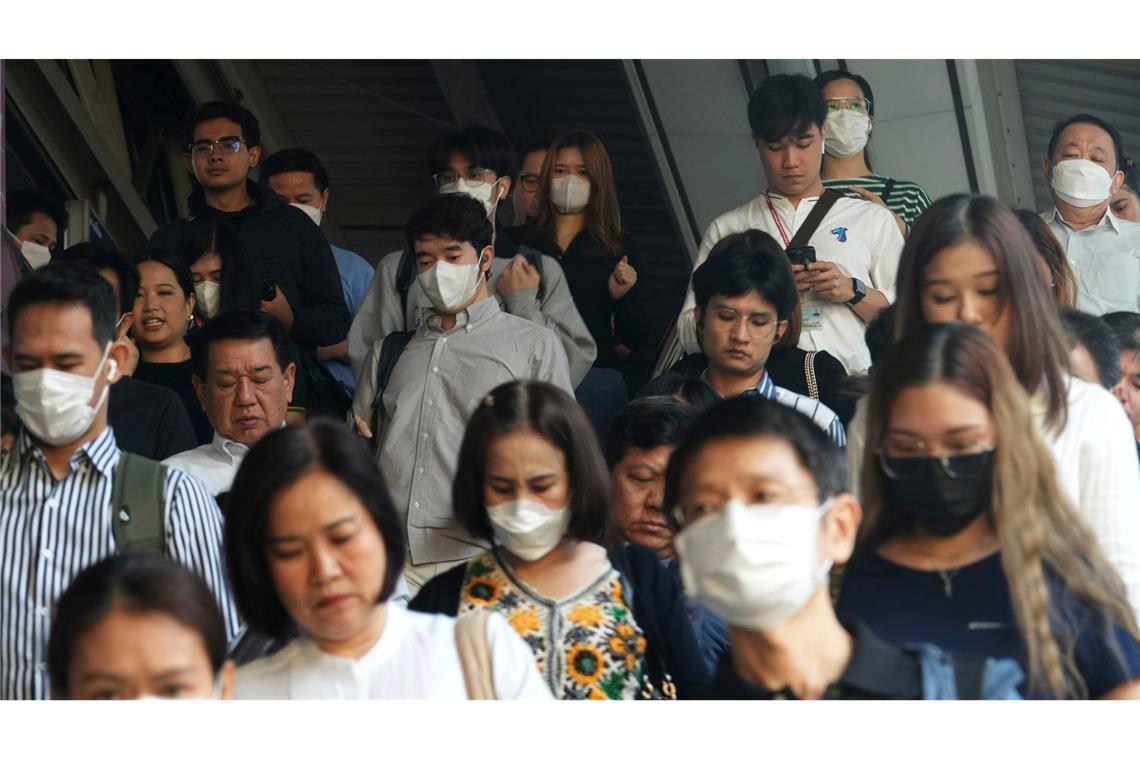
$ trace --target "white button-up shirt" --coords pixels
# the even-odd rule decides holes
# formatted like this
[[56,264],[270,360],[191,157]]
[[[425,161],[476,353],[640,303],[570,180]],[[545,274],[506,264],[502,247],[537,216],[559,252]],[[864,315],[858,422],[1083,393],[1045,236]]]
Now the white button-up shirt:
[[174,455],[164,460],[163,463],[197,477],[205,484],[212,495],[216,496],[221,493],[229,491],[240,465],[250,448],[244,444],[228,439],[215,432],[212,442]]
[[[421,698],[466,699],[466,684],[456,646],[455,633],[456,618],[444,615],[414,612],[389,604],[384,630],[377,641],[359,660],[327,654],[309,639],[301,637],[273,656],[248,664],[237,671],[233,695],[238,699],[382,699]],[[553,699],[538,671],[530,648],[510,627],[505,617],[493,612],[487,616],[486,636],[491,655],[492,682],[497,699]]]
[[[556,335],[549,329],[503,311],[493,297],[478,300],[458,316],[454,328],[442,333],[438,314],[425,319],[400,356],[382,396],[384,423],[378,432],[380,469],[398,512],[406,518],[408,546],[412,564],[462,560],[486,550],[486,543],[469,535],[454,517],[451,495],[452,483],[468,418],[485,396],[499,385],[515,380],[538,380],[552,383],[573,396],[566,354]],[[377,342],[369,352],[356,394],[356,413],[365,419],[375,394],[375,380],[381,342]]]
[[[856,278],[884,294],[889,302],[894,302],[897,271],[904,241],[892,214],[883,207],[865,200],[842,197],[828,212],[808,242],[816,249],[816,260],[834,262],[847,276]],[[870,356],[864,340],[866,325],[849,305],[821,300],[810,290],[801,295],[804,306],[821,308],[822,328],[802,330],[798,347],[808,351],[827,351],[838,359],[849,374],[864,373],[870,366]],[[710,224],[699,249],[696,267],[703,263],[716,243],[727,235],[753,229],[764,231],[782,245],[783,240],[763,194],[745,204],[720,216]],[[819,198],[803,198],[796,208],[786,197],[770,192],[770,200],[790,240],[813,209]],[[677,323],[678,336],[684,349],[691,353],[700,351],[697,341],[694,311],[696,307],[691,278],[684,305]]]
[[1140,311],[1140,224],[1120,219],[1107,212],[1097,224],[1081,230],[1075,229],[1066,222],[1056,208],[1041,215],[1063,247],[1077,280],[1079,309],[1095,315],[1101,315],[1116,311]]

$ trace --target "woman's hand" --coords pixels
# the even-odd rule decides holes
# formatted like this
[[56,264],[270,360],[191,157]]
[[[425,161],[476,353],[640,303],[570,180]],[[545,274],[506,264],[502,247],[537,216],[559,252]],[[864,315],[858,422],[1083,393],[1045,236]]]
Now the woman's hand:
[[608,281],[608,288],[612,299],[617,300],[626,295],[634,286],[637,280],[637,272],[628,262],[628,256],[623,256],[616,265]]
[[880,196],[861,187],[852,185],[847,188],[864,199],[881,206],[891,212],[895,219],[901,233],[905,238],[906,234],[906,224],[902,218],[897,214],[890,210],[888,206],[884,203]]

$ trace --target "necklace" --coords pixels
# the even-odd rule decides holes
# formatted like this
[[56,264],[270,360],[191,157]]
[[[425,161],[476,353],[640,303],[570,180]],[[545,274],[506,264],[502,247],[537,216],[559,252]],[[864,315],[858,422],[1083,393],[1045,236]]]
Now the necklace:
[[944,592],[947,598],[952,597],[952,582],[959,572],[960,572],[961,568],[956,568],[951,570],[939,570],[937,571],[942,580]]

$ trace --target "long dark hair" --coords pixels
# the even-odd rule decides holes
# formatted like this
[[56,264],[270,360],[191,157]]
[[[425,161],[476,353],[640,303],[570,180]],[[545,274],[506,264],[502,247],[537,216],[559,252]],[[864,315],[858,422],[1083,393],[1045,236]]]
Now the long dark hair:
[[215,675],[219,672],[226,658],[227,644],[225,625],[215,597],[202,579],[187,568],[158,554],[135,553],[110,556],[87,568],[77,575],[58,602],[48,645],[48,663],[53,698],[68,697],[69,673],[77,646],[84,636],[111,612],[120,608],[133,613],[157,613],[170,617],[198,633]]
[[[192,266],[197,260],[210,253],[216,253],[222,261],[222,275],[220,287],[220,312],[238,309],[258,310],[260,306],[257,271],[237,230],[228,222],[216,221],[196,231],[187,244],[182,256],[187,267]],[[197,311],[204,318],[203,305],[199,303]]]
[[550,197],[549,188],[558,152],[566,148],[576,148],[580,150],[590,179],[590,198],[585,210],[586,229],[599,245],[610,255],[618,255],[621,250],[621,221],[612,164],[604,145],[594,134],[585,130],[577,130],[558,135],[551,144],[545,158],[541,173],[541,201],[534,228],[548,240],[555,240],[557,211]]
[[935,201],[916,221],[903,249],[897,279],[898,304],[895,322],[896,338],[912,335],[927,324],[921,307],[925,271],[938,252],[972,240],[990,253],[998,270],[1001,285],[999,308],[1009,310],[1010,329],[1006,353],[1017,379],[1031,396],[1044,386],[1047,404],[1046,423],[1055,430],[1063,430],[1067,417],[1068,345],[1055,302],[1044,282],[1037,264],[1038,253],[1031,239],[1013,212],[996,199],[982,195],[956,194]]

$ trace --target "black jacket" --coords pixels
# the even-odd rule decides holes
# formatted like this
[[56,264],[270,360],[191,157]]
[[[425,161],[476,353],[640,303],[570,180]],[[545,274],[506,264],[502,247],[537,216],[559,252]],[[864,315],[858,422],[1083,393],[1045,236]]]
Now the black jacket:
[[345,304],[340,278],[332,251],[320,230],[303,212],[290,206],[278,196],[247,180],[246,187],[254,204],[238,212],[223,212],[207,205],[201,188],[195,190],[189,198],[190,216],[164,224],[151,236],[150,245],[182,257],[190,240],[199,229],[222,219],[238,228],[261,280],[271,280],[282,290],[294,313],[294,323],[291,335],[297,344],[308,347],[333,345],[346,338],[351,319]]
[[111,386],[108,396],[108,421],[120,449],[158,461],[197,446],[198,442],[188,414],[178,395],[170,389],[124,376]]

